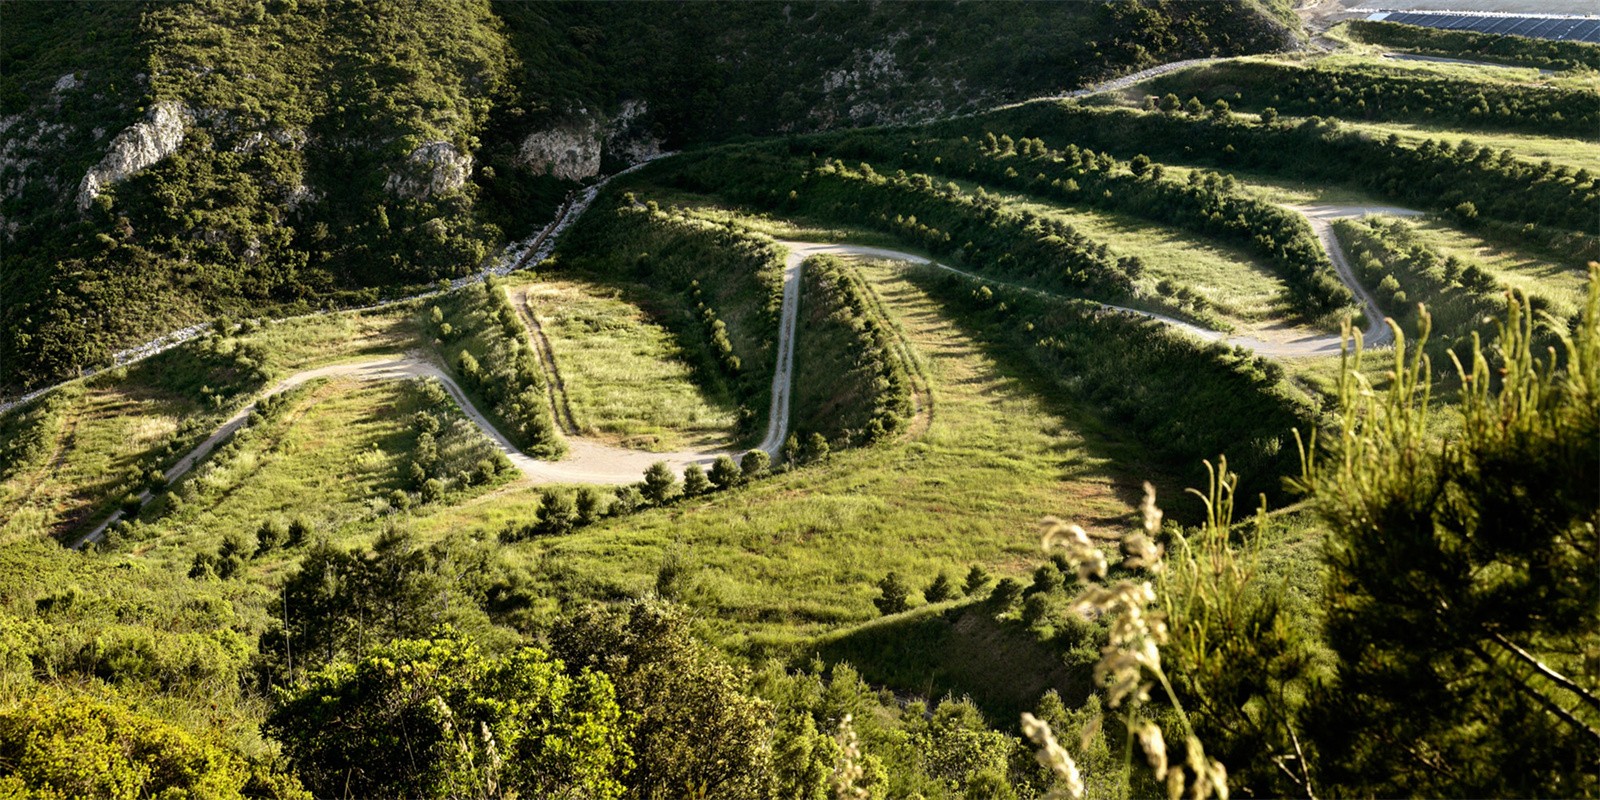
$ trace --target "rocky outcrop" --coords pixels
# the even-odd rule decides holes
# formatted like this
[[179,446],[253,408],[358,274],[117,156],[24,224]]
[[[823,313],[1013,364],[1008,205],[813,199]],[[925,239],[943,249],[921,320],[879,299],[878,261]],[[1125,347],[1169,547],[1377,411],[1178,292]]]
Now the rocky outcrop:
[[607,126],[604,144],[606,152],[631,164],[643,162],[659,156],[662,152],[660,138],[648,127],[647,118],[648,106],[644,101],[630,100],[622,103],[618,111]]
[[622,103],[610,119],[583,108],[544,129],[528,135],[521,143],[518,160],[537,174],[549,175],[564,180],[579,181],[600,174],[602,156],[608,156],[632,164],[649,160],[662,154],[662,141],[649,124],[647,103],[631,99]]
[[150,108],[145,120],[134,124],[117,135],[112,141],[104,158],[83,177],[77,197],[77,205],[80,210],[86,210],[102,190],[158,163],[172,154],[182,143],[192,115],[183,104],[172,101],[162,101]]
[[419,146],[409,154],[401,170],[391,173],[385,183],[385,190],[402,197],[416,199],[438,196],[458,189],[466,183],[472,171],[473,159],[471,155],[462,153],[450,142],[434,141]]
[[565,180],[579,181],[600,173],[602,146],[599,121],[585,110],[574,116],[545,130],[536,132],[526,137],[520,146],[518,160],[537,174],[546,174]]

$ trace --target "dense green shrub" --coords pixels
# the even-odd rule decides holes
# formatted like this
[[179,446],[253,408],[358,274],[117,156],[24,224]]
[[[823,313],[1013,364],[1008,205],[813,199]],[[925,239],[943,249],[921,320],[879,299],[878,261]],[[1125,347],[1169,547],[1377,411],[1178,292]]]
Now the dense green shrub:
[[38,688],[8,699],[0,708],[0,762],[8,766],[0,781],[0,791],[10,796],[43,798],[194,796],[217,798],[272,797],[281,798],[309,798],[297,780],[250,761],[244,755],[152,715],[132,709],[129,700],[119,697],[113,702],[67,691]]
[[1348,33],[1357,41],[1437,56],[1489,61],[1503,64],[1564,70],[1585,68],[1600,71],[1600,46],[1579,41],[1561,41],[1460,30],[1446,30],[1388,22],[1356,20],[1348,23]]
[[900,431],[913,411],[911,375],[886,321],[882,320],[866,287],[852,269],[836,258],[824,256],[810,259],[804,267],[795,374],[794,427],[799,430],[821,435],[834,442],[872,444]]
[[1534,318],[1525,303],[1511,306],[1493,351],[1474,349],[1463,362],[1461,400],[1451,438],[1441,443],[1429,431],[1431,370],[1421,347],[1396,348],[1388,388],[1375,390],[1351,368],[1341,382],[1341,422],[1306,466],[1304,485],[1328,529],[1325,639],[1336,659],[1336,674],[1321,685],[1302,724],[1320,756],[1319,783],[1340,795],[1588,796],[1600,789],[1595,753],[1600,681],[1589,667],[1597,624],[1596,508],[1600,508],[1600,464],[1593,444],[1600,439],[1600,271],[1591,265],[1587,300],[1580,324],[1542,358],[1534,358]]
[[771,468],[771,457],[763,450],[753,449],[746,452],[741,458],[739,464],[742,482],[748,482],[767,477]]
[[450,631],[430,639],[394,641],[371,650],[354,663],[340,663],[310,675],[307,681],[284,695],[266,724],[303,781],[319,796],[456,796],[510,790],[542,797],[620,798],[623,794],[619,777],[631,765],[627,718],[618,707],[615,691],[607,676],[587,670],[568,676],[563,664],[535,648],[522,648],[500,658],[488,655]]
[[1171,93],[1202,98],[1225,98],[1238,110],[1259,111],[1270,106],[1279,112],[1300,116],[1321,115],[1352,119],[1394,119],[1473,130],[1518,132],[1546,136],[1589,137],[1600,123],[1600,95],[1590,91],[1508,83],[1419,76],[1367,68],[1306,66],[1260,61],[1240,61],[1215,64],[1158,77],[1147,86],[1152,94]]
[[705,494],[712,490],[713,486],[704,469],[697,463],[691,463],[685,467],[684,473],[683,488],[684,495],[688,497],[697,497]]
[[664,505],[678,495],[679,489],[677,476],[666,462],[659,461],[652,464],[645,472],[641,490],[647,501],[653,505]]
[[725,490],[737,485],[742,481],[742,475],[738,463],[727,455],[717,456],[709,473],[709,480],[716,488]]
[[877,583],[878,597],[873,600],[874,604],[882,614],[889,615],[904,612],[910,608],[909,597],[910,589],[897,573],[891,571]]

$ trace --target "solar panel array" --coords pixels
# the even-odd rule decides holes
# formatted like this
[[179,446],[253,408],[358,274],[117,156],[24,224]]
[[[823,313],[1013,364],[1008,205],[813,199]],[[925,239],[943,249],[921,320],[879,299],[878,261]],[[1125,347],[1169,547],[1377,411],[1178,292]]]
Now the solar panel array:
[[1431,12],[1390,12],[1382,17],[1383,21],[1443,29],[1472,31],[1482,33],[1512,35],[1535,38],[1600,43],[1600,18],[1481,15]]

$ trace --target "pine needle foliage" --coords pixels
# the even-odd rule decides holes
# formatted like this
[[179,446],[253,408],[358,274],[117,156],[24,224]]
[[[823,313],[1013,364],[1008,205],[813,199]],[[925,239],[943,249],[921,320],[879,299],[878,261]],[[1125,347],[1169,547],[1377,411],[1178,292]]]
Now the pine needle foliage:
[[1397,334],[1388,389],[1375,390],[1357,368],[1361,353],[1350,354],[1340,387],[1342,416],[1326,449],[1309,449],[1301,482],[1329,527],[1326,637],[1338,660],[1337,676],[1312,702],[1306,729],[1316,731],[1324,779],[1344,794],[1455,796],[1592,796],[1600,792],[1600,678],[1599,604],[1600,451],[1600,267],[1591,264],[1588,303],[1575,329],[1547,319],[1561,345],[1536,358],[1532,348],[1536,327],[1525,299],[1513,296],[1494,348],[1475,346],[1467,363],[1455,360],[1461,382],[1458,433],[1441,444],[1429,433],[1430,365],[1424,350],[1428,318],[1414,347]]

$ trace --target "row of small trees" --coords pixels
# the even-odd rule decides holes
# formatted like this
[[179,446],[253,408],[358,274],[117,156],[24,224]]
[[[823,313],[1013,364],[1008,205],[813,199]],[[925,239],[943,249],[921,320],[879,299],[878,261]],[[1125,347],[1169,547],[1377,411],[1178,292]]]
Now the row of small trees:
[[[1151,85],[1154,92],[1169,91],[1215,98],[1210,107],[1227,109],[1227,101],[1218,96],[1214,87],[1227,86],[1235,105],[1256,111],[1271,106],[1294,115],[1333,115],[1352,118],[1412,120],[1485,130],[1577,137],[1590,135],[1600,118],[1600,97],[1593,92],[1554,87],[1409,75],[1396,75],[1356,69],[1241,61],[1226,62],[1157,78]],[[1156,104],[1159,110],[1177,112],[1177,95],[1170,93]],[[1184,111],[1205,107],[1202,99],[1192,96]]]
[[766,407],[770,385],[781,306],[783,257],[776,244],[737,225],[704,218],[697,214],[649,201],[641,203],[632,193],[621,193],[608,213],[598,210],[583,216],[565,237],[559,264],[568,268],[624,282],[652,308],[653,320],[671,332],[704,386],[713,394],[723,394],[742,406],[740,434],[753,434],[759,416],[752,410]]
[[856,272],[831,256],[810,259],[803,274],[803,298],[800,323],[805,345],[797,356],[796,421],[799,426],[838,441],[871,444],[892,436],[904,426],[914,410],[911,370],[899,348],[895,333],[882,318],[874,297]]
[[421,410],[412,415],[410,428],[418,433],[411,463],[402,476],[406,487],[393,490],[387,498],[391,509],[406,510],[418,502],[425,504],[436,502],[452,490],[490,484],[513,468],[509,459],[492,445],[472,423],[452,410],[454,405],[442,385],[429,379],[419,385]]
[[1490,61],[1506,64],[1558,70],[1600,70],[1600,49],[1586,42],[1549,40],[1520,36],[1490,34],[1464,30],[1447,30],[1379,21],[1358,21],[1349,22],[1348,33],[1357,41],[1432,55]]
[[[771,456],[763,450],[751,449],[736,462],[730,455],[719,455],[707,470],[698,463],[690,463],[684,469],[681,481],[669,464],[661,460],[649,466],[639,483],[622,486],[609,495],[592,486],[580,487],[574,492],[556,488],[542,490],[534,521],[527,523],[511,523],[499,534],[502,541],[519,541],[538,536],[561,535],[610,517],[624,516],[645,509],[666,506],[683,499],[698,498],[717,491],[726,491],[768,476],[774,468]],[[819,434],[812,434],[803,450],[797,435],[791,434],[780,451],[783,469],[826,458],[829,452],[827,440]]]
[[[1412,146],[1395,135],[1384,140],[1340,128],[1336,120],[1314,117],[1292,127],[1236,118],[1194,120],[1177,115],[1057,104],[1032,104],[995,113],[975,124],[991,127],[1001,125],[1020,135],[1040,137],[1055,148],[1076,144],[1183,163],[1218,164],[1300,178],[1358,185],[1400,202],[1447,211],[1471,201],[1482,216],[1508,223],[1555,226],[1570,231],[1588,231],[1600,209],[1600,192],[1590,175],[1579,181],[1576,171],[1547,164],[1533,164],[1469,143],[1466,147]],[[977,127],[972,121],[942,125],[953,133]]]
[[[876,158],[913,169],[976,180],[1037,196],[1129,214],[1237,243],[1259,255],[1285,280],[1297,309],[1313,317],[1350,305],[1354,298],[1333,272],[1332,266],[1306,221],[1296,213],[1245,194],[1231,179],[1195,170],[1182,180],[1166,176],[1164,166],[1141,154],[1123,162],[1105,152],[1066,142],[1053,149],[1042,138],[1019,137],[985,131],[980,137],[954,136],[932,138],[895,133],[878,135],[858,134],[818,142],[831,152],[847,157]],[[1131,278],[1139,278],[1143,266],[1137,262],[1118,265]]]
[[867,162],[851,166],[830,159],[810,164],[788,156],[743,150],[713,159],[684,159],[663,178],[679,188],[723,196],[731,200],[852,225],[866,225],[906,238],[936,254],[958,256],[973,269],[1108,300],[1123,299],[1135,291],[1132,277],[1104,244],[1093,240],[1060,220],[1024,217],[983,192],[967,193],[953,183],[936,183],[929,175],[882,174]]
[[564,450],[545,391],[545,378],[516,312],[499,281],[491,277],[480,285],[472,285],[446,295],[429,310],[427,324],[444,359],[454,367],[461,386],[484,401],[479,405],[495,419],[500,429],[522,450],[538,457],[559,457]]
[[[977,597],[990,587],[991,576],[981,565],[972,565],[961,585],[956,584],[947,572],[941,571],[921,592],[926,603],[939,603],[964,597]],[[910,599],[912,588],[896,571],[890,571],[877,584],[879,595],[873,602],[880,612],[886,615],[904,612],[912,607]],[[1001,583],[1008,589],[1016,582],[1010,579],[1003,579]]]

